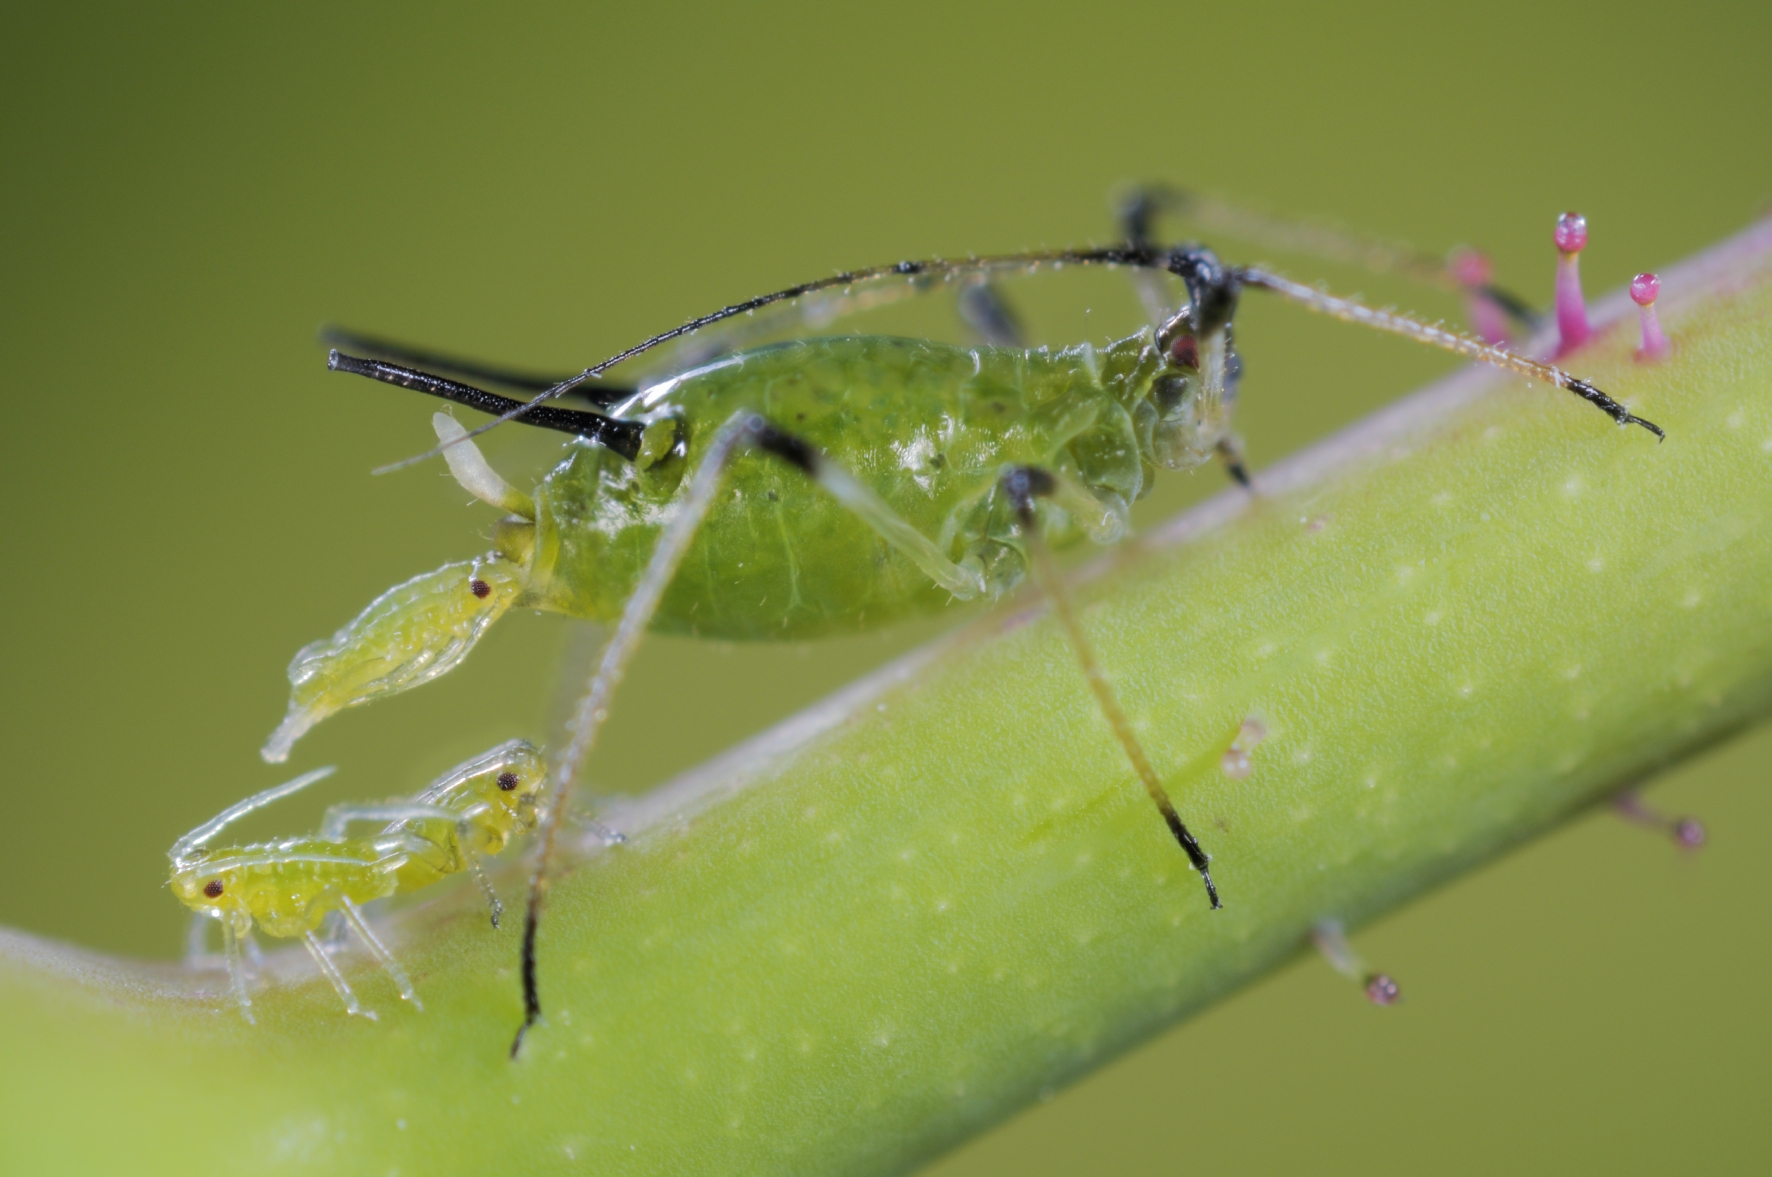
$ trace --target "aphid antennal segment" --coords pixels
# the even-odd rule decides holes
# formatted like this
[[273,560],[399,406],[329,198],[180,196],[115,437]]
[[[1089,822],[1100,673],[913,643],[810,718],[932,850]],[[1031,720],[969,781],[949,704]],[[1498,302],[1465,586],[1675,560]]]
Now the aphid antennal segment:
[[1670,345],[1660,326],[1654,306],[1661,286],[1657,274],[1645,272],[1634,276],[1629,288],[1630,296],[1639,308],[1641,327],[1641,347],[1634,353],[1637,360],[1645,362],[1654,362],[1666,357],[1670,350]]
[[1588,235],[1585,217],[1571,210],[1559,216],[1554,234],[1554,241],[1559,253],[1555,286],[1555,312],[1559,335],[1558,356],[1564,355],[1585,343],[1592,335],[1580,279],[1579,256],[1587,243]]

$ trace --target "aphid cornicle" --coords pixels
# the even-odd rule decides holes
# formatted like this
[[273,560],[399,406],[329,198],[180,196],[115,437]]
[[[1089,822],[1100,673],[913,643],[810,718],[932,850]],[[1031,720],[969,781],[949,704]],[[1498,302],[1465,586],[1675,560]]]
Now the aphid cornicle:
[[[419,1002],[404,972],[361,915],[363,903],[418,889],[465,870],[473,873],[488,897],[495,927],[502,909],[480,866],[480,859],[500,853],[513,836],[534,829],[546,776],[544,759],[530,743],[512,740],[449,771],[413,797],[389,802],[338,806],[329,810],[318,835],[216,849],[208,844],[233,822],[328,775],[332,769],[317,770],[252,796],[182,837],[171,850],[170,886],[177,897],[201,917],[216,919],[222,927],[231,985],[243,1014],[253,1020],[240,959],[240,946],[255,926],[272,937],[300,938],[352,1014],[366,1013],[316,934],[327,916],[336,911],[398,985],[405,1000]],[[371,836],[347,837],[349,825],[361,822],[388,823]]]
[[[330,640],[309,645],[292,662],[290,711],[263,751],[278,761],[310,726],[340,709],[423,682],[455,666],[492,621],[512,606],[541,608],[616,624],[555,774],[553,813],[576,775],[640,634],[649,627],[723,638],[795,638],[871,627],[959,599],[999,597],[1031,572],[1055,604],[1110,728],[1218,907],[1206,856],[1174,809],[1118,707],[1045,553],[1085,535],[1107,543],[1125,532],[1129,504],[1148,490],[1157,470],[1193,468],[1217,454],[1244,480],[1230,418],[1240,366],[1232,342],[1233,318],[1243,289],[1267,290],[1310,309],[1513,370],[1583,397],[1619,422],[1661,432],[1585,381],[1471,336],[1332,296],[1257,267],[1227,266],[1202,245],[1158,246],[1149,230],[1162,193],[1148,192],[1127,207],[1124,245],[949,261],[908,262],[838,275],[728,307],[648,340],[566,380],[542,381],[350,336],[337,340],[376,357],[332,353],[330,366],[578,437],[531,496],[494,473],[462,427],[438,413],[439,447],[464,488],[507,513],[494,528],[494,551],[393,588]],[[1152,324],[1113,343],[1050,349],[869,336],[814,338],[731,351],[642,388],[614,389],[592,383],[616,364],[707,326],[808,296],[889,290],[915,294],[948,283],[976,287],[995,274],[1059,265],[1125,266],[1140,276]],[[531,885],[524,954],[526,1027],[538,1016],[533,941],[554,836],[549,818]],[[540,394],[521,402],[424,370],[424,366]],[[579,411],[545,403],[570,392],[597,407]],[[1516,312],[1521,305],[1484,286],[1493,304]],[[1181,306],[1172,308],[1164,279],[1178,279]]]

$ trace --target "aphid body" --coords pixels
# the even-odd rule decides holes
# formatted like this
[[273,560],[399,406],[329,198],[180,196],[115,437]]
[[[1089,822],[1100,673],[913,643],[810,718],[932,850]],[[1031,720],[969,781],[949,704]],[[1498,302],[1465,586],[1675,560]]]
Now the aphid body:
[[1206,460],[1227,436],[1231,386],[1205,392],[1191,335],[1180,339],[1186,365],[1165,355],[1152,328],[1103,347],[1084,344],[1055,351],[873,336],[808,339],[740,352],[641,390],[611,414],[643,426],[632,458],[608,444],[581,438],[530,496],[500,495],[513,512],[494,529],[495,553],[450,566],[389,591],[335,638],[304,649],[292,665],[292,712],[266,750],[278,760],[301,731],[339,707],[431,678],[457,663],[489,623],[514,604],[613,622],[631,595],[673,506],[720,424],[741,408],[765,413],[864,483],[872,517],[791,467],[777,462],[736,463],[653,619],[653,628],[727,639],[801,638],[864,628],[967,598],[997,596],[1020,581],[1025,566],[1015,518],[996,485],[1007,465],[1037,466],[1058,474],[1064,489],[1044,518],[1048,543],[1118,538],[1130,503],[1149,489],[1157,467],[1187,468]]
[[[228,824],[329,774],[329,769],[310,773],[244,800],[184,837],[171,849],[170,889],[188,908],[221,923],[235,995],[250,1020],[251,1014],[239,960],[239,945],[255,927],[274,938],[302,938],[353,1014],[362,1010],[315,934],[329,915],[338,911],[400,985],[405,998],[416,1000],[409,982],[361,916],[362,904],[425,887],[451,874],[471,869],[479,877],[478,859],[501,851],[513,835],[534,828],[546,773],[541,753],[524,741],[511,741],[450,771],[413,798],[378,804],[341,806],[329,811],[320,834],[223,848],[208,845]],[[388,823],[370,836],[347,837],[349,825],[364,821]]]
[[[730,639],[798,638],[871,627],[959,599],[998,597],[1030,573],[1053,604],[1108,726],[1204,885],[1212,907],[1221,906],[1204,851],[1183,823],[1117,702],[1049,554],[1084,535],[1109,543],[1125,531],[1130,503],[1148,490],[1158,468],[1187,469],[1217,455],[1247,485],[1229,419],[1241,366],[1232,347],[1232,320],[1243,289],[1264,289],[1311,310],[1500,366],[1577,394],[1621,424],[1662,432],[1587,382],[1490,342],[1306,287],[1258,267],[1229,267],[1200,245],[1157,246],[1148,236],[1148,208],[1128,212],[1126,245],[951,261],[908,262],[838,275],[726,307],[632,347],[573,377],[549,382],[362,339],[342,339],[387,360],[332,353],[329,366],[577,436],[532,496],[514,489],[485,462],[466,429],[441,412],[433,418],[443,454],[464,489],[509,513],[494,528],[494,551],[393,588],[337,634],[296,654],[288,715],[262,750],[274,762],[313,724],[340,709],[418,684],[453,668],[496,617],[515,604],[614,623],[556,769],[550,810],[557,817],[644,630],[652,628]],[[994,273],[1065,264],[1130,267],[1153,323],[1104,347],[1024,348],[1004,340],[977,347],[881,336],[817,338],[737,350],[638,388],[618,390],[590,383],[615,365],[695,330],[808,296],[898,283],[901,295],[954,283],[977,292]],[[527,1028],[539,1018],[534,945],[556,830],[548,817],[531,881],[522,955]],[[414,366],[421,363],[541,395],[514,401]],[[588,398],[598,412],[556,407],[565,393]],[[1165,276],[1186,289],[1180,308],[1171,308]],[[1012,315],[983,313],[972,321],[1013,324]]]

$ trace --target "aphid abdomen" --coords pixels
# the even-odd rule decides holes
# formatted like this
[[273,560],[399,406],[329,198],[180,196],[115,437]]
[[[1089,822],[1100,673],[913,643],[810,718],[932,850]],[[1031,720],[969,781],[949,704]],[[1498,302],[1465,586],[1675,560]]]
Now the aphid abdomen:
[[[537,493],[537,554],[530,587],[551,609],[607,620],[618,615],[653,548],[685,470],[694,468],[718,423],[740,409],[754,409],[851,472],[956,564],[977,553],[997,478],[1006,465],[1035,464],[1081,472],[1065,448],[1106,415],[1125,419],[1120,437],[1135,444],[1129,420],[1101,379],[1101,357],[1082,348],[1060,353],[952,345],[886,337],[805,340],[740,354],[635,397],[639,409],[677,412],[686,436],[686,453],[643,470],[596,447],[580,446],[549,476]],[[896,617],[944,608],[953,597],[861,519],[800,472],[778,461],[735,462],[722,492],[665,596],[653,628],[730,639],[800,638],[876,627]],[[1138,457],[1120,444],[1120,468],[1108,482],[1136,495],[1140,476]],[[1085,448],[1092,463],[1113,446]]]

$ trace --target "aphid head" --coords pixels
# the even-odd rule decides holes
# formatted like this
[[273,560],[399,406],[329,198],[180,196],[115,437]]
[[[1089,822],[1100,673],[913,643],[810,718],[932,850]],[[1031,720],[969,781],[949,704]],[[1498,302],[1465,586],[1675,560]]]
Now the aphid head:
[[531,827],[536,820],[546,781],[546,762],[540,751],[526,741],[513,740],[489,752],[473,765],[473,791],[483,799],[510,812],[522,828]]
[[1150,457],[1156,464],[1172,469],[1187,469],[1205,462],[1229,435],[1229,417],[1242,366],[1231,344],[1232,321],[1241,288],[1240,272],[1224,267],[1210,250],[1191,246],[1175,248],[1166,267],[1186,284],[1190,301],[1158,329],[1156,339],[1163,362],[1152,383],[1148,401],[1154,412]]
[[174,865],[170,880],[171,889],[181,902],[198,913],[224,919],[249,916],[244,887],[246,868],[236,860],[230,864],[226,852],[213,855],[205,850]]

